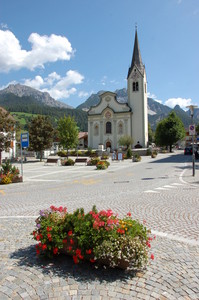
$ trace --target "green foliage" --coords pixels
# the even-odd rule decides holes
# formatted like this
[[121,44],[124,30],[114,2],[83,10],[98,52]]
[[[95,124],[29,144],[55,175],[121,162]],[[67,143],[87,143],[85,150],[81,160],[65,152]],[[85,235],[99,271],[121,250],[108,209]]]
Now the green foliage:
[[140,162],[141,160],[141,156],[140,155],[136,153],[136,154],[133,155],[133,161],[136,162]]
[[129,148],[128,147],[126,155],[127,159],[131,158],[132,156],[132,150]]
[[32,119],[30,124],[29,125],[29,139],[30,145],[29,149],[38,152],[40,152],[40,160],[42,160],[42,152],[47,149],[49,149],[52,145],[54,133],[53,127],[48,117],[46,116],[42,116],[38,115],[40,116],[35,117]]
[[15,122],[8,112],[1,108],[0,109],[0,165],[1,163],[1,155],[2,151],[8,151],[11,145],[11,141],[13,140],[14,136],[15,126]]
[[102,161],[97,162],[96,166],[97,170],[103,170],[107,169],[110,165],[110,163],[108,161],[104,160]]
[[[79,109],[73,109],[53,107],[45,105],[39,102],[32,97],[28,96],[19,97],[13,94],[7,94],[5,95],[0,95],[0,105],[6,109],[10,112],[14,112],[14,118],[19,121],[22,130],[27,130],[27,125],[30,121],[30,118],[34,115],[44,115],[49,117],[54,127],[55,128],[59,119],[65,115],[68,116],[74,117],[77,123],[77,124],[81,131],[88,131],[88,118],[86,112]],[[20,118],[20,114],[21,112],[24,118]]]
[[94,263],[105,264],[111,267],[138,268],[145,267],[148,261],[149,253],[151,246],[150,242],[153,238],[149,236],[150,232],[145,226],[138,221],[132,219],[129,212],[125,218],[121,219],[110,210],[103,210],[98,212],[95,205],[89,213],[85,213],[83,208],[77,210],[72,213],[67,213],[67,208],[51,206],[50,209],[40,211],[40,215],[36,222],[36,228],[33,232],[33,237],[38,243],[36,246],[37,255],[42,255],[50,257],[56,256],[61,253],[65,253],[73,256],[74,263],[78,263],[85,260]]
[[121,136],[118,142],[120,146],[126,146],[128,149],[133,143],[133,138],[131,136],[125,135],[123,136]]
[[3,184],[8,184],[10,183],[19,181],[20,178],[19,173],[19,169],[11,164],[9,159],[6,162],[2,164],[0,172],[0,183]]
[[95,157],[91,158],[90,163],[89,161],[88,165],[97,165],[97,164],[100,160],[100,158],[98,157]]
[[67,153],[70,148],[74,148],[77,146],[78,142],[78,128],[76,123],[73,117],[71,118],[69,115],[68,117],[64,116],[64,117],[59,119],[58,124],[57,131],[58,129],[58,134],[60,145],[61,146],[65,149],[67,149]]
[[149,122],[148,125],[148,139],[149,143],[152,143],[154,140],[154,134],[151,128],[151,126]]
[[172,111],[167,118],[158,123],[155,134],[155,141],[157,145],[162,146],[169,146],[170,148],[170,153],[172,150],[172,145],[176,143],[177,141],[182,140],[185,136],[185,131],[184,126],[182,122],[179,117],[176,116],[175,112]]
[[61,150],[57,152],[57,155],[61,157],[66,157],[67,156],[67,152],[65,150]]
[[67,158],[69,159],[63,160],[62,160],[61,164],[64,166],[73,166],[75,163],[73,159]]

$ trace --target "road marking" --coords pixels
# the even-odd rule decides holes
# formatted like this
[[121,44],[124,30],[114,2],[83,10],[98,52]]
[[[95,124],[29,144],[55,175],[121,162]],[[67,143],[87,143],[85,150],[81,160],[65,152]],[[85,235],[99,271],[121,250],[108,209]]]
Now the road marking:
[[184,184],[178,183],[172,183],[172,185],[181,186]]
[[162,187],[158,187],[154,189],[161,190],[167,190],[168,191],[170,189]]
[[3,195],[5,195],[5,191],[4,190],[0,190],[0,193]]
[[156,230],[152,230],[151,233],[161,237],[171,239],[169,240],[174,240],[179,242],[183,242],[188,244],[196,246],[199,245],[199,240],[191,239],[183,237],[176,235],[170,234],[170,233],[155,231]]
[[169,185],[165,185],[162,187],[169,188],[175,188],[177,187]]

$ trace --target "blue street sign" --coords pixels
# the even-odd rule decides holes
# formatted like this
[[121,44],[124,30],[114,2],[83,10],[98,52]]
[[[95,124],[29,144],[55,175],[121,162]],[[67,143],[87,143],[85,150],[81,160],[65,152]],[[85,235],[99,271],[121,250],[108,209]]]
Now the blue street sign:
[[26,133],[22,133],[21,136],[21,146],[22,148],[26,148],[29,147],[29,134],[27,131]]

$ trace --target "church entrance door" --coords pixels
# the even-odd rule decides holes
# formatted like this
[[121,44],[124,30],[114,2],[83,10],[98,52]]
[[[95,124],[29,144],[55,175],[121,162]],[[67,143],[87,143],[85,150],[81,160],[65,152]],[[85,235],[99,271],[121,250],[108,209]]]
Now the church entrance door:
[[111,143],[112,142],[108,141],[106,143],[106,149],[109,148],[111,149]]

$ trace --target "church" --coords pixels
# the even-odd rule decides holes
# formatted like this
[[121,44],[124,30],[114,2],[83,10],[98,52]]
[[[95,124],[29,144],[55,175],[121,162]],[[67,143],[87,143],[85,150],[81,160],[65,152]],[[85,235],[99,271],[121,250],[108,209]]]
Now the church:
[[145,149],[148,145],[148,125],[147,102],[147,84],[145,67],[142,61],[138,39],[137,28],[135,34],[134,46],[131,64],[128,70],[127,79],[128,101],[127,103],[119,103],[117,100],[117,96],[115,93],[108,91],[100,95],[100,101],[97,105],[90,108],[88,112],[88,146],[94,149],[98,149],[101,147],[105,149],[117,150],[119,146],[118,142],[121,136],[131,136],[133,139],[133,149],[137,143],[138,144]]

